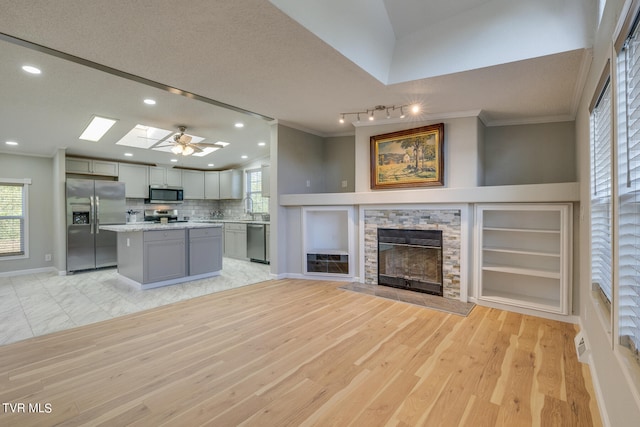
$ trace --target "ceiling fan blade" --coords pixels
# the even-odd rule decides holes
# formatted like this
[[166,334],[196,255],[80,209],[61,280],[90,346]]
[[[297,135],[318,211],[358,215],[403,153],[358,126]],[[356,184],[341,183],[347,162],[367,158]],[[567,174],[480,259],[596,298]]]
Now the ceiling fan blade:
[[223,146],[216,144],[210,143],[198,142],[196,144],[202,147],[208,147],[223,148]]
[[202,152],[203,150],[202,148],[197,145],[199,144],[189,144],[187,145],[191,147],[197,152]]

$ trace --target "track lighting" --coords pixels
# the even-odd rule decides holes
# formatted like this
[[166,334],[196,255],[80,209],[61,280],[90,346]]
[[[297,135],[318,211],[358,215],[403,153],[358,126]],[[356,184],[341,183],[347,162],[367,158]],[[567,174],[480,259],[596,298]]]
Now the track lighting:
[[351,115],[356,115],[356,123],[360,123],[360,114],[366,114],[369,121],[373,121],[376,119],[375,114],[379,111],[386,111],[386,119],[390,119],[393,118],[393,112],[399,110],[400,114],[398,117],[403,120],[406,116],[404,110],[405,108],[410,109],[411,113],[415,115],[420,113],[421,109],[419,104],[408,105],[393,105],[389,106],[379,105],[363,111],[347,112],[340,113],[339,122],[341,124],[345,123],[345,117]]

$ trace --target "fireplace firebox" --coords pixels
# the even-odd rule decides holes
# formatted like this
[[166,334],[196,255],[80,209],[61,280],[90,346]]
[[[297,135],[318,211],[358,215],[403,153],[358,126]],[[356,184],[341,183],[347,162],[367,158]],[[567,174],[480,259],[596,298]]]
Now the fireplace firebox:
[[378,228],[377,232],[378,242],[378,284],[387,286],[443,296],[442,253],[442,230],[419,230]]

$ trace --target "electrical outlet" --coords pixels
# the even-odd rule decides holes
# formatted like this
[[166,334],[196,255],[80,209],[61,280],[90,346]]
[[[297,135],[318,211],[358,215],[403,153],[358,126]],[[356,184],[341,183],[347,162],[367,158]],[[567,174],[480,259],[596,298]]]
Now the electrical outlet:
[[126,246],[129,247],[130,247],[130,238],[126,238]]
[[311,186],[311,182],[312,181],[308,180],[306,182],[306,187],[310,187]]
[[343,180],[341,184],[342,188],[347,188],[348,182],[347,184],[347,180]]
[[52,255],[50,254],[45,254],[45,261],[47,262],[52,261]]

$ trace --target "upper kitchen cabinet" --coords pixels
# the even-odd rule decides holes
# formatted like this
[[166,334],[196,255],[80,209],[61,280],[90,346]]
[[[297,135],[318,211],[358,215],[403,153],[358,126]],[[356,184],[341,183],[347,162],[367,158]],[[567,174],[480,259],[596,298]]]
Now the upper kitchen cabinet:
[[176,169],[165,167],[160,167],[151,166],[149,169],[149,185],[154,186],[182,187],[182,171]]
[[118,180],[125,183],[125,198],[149,198],[149,170],[148,166],[138,165],[134,164],[120,163],[119,166]]
[[234,169],[230,170],[220,171],[220,199],[242,199],[243,196],[242,191],[242,170]]
[[66,173],[70,173],[90,175],[110,176],[119,177],[119,164],[116,162],[94,159],[82,158],[77,158],[67,157],[65,160]]
[[270,197],[270,165],[262,165],[261,168],[261,180],[262,186],[261,193],[263,197]]
[[184,200],[192,199],[196,199],[200,200],[205,198],[205,173],[202,171],[182,170],[182,184],[184,192]]
[[216,200],[220,199],[220,172],[216,171],[209,171],[204,173],[205,185],[205,199],[211,199]]

